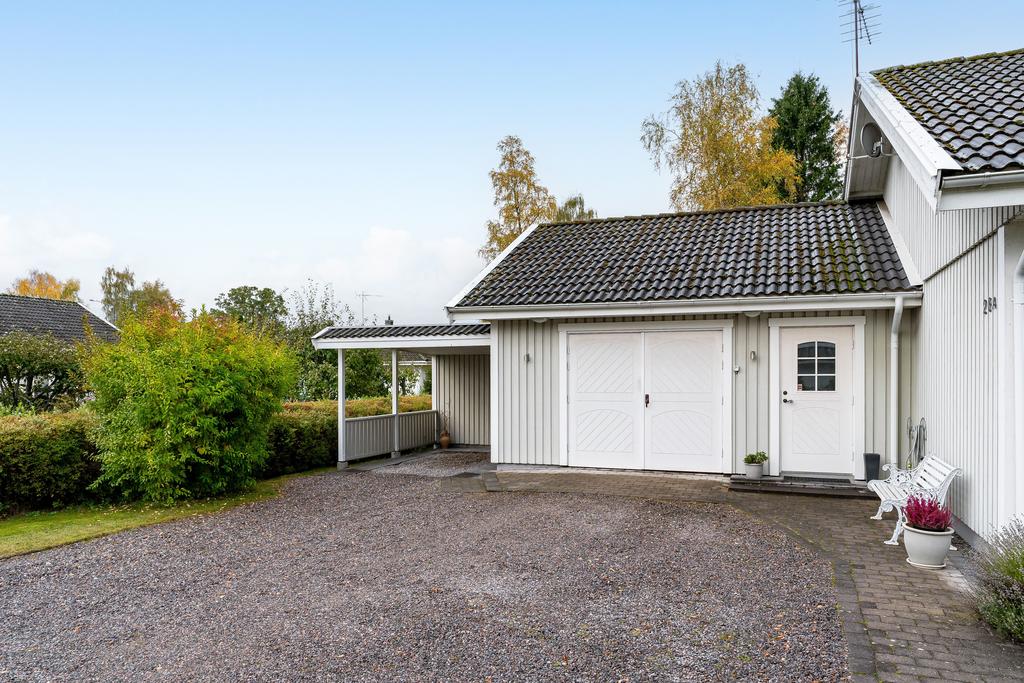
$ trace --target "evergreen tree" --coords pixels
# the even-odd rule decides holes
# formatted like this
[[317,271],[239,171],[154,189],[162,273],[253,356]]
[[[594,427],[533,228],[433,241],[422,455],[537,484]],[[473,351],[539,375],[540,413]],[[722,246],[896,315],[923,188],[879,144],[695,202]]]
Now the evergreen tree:
[[769,114],[777,121],[772,143],[778,148],[792,152],[797,164],[797,181],[792,191],[786,191],[786,201],[819,201],[838,198],[842,192],[841,159],[843,146],[837,144],[837,138],[845,128],[842,123],[841,114],[832,109],[828,92],[816,76],[797,73],[791,77],[778,98],[774,99]]

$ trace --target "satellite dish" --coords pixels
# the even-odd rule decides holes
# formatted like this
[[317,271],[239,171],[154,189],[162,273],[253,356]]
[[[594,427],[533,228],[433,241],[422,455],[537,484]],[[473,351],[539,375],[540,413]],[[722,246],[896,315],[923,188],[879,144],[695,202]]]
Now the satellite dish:
[[873,122],[868,122],[861,128],[860,135],[860,142],[863,150],[871,157],[879,157],[882,153],[882,148],[884,140],[882,133],[878,125]]

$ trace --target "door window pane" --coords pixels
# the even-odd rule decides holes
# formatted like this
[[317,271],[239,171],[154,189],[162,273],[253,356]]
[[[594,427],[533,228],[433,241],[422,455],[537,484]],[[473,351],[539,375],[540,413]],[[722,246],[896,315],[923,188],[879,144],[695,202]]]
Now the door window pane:
[[819,341],[800,342],[797,346],[797,391],[836,391],[836,346],[833,342]]

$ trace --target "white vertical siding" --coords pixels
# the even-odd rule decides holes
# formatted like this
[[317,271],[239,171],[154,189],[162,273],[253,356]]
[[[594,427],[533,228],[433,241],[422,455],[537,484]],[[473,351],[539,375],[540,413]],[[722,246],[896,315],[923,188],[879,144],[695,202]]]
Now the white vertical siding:
[[[497,383],[494,400],[499,419],[495,421],[492,448],[492,461],[505,463],[554,465],[559,463],[559,373],[563,371],[558,354],[558,322],[539,323],[523,320],[493,321],[494,349],[493,380]],[[733,375],[734,389],[732,424],[734,470],[741,471],[743,456],[749,452],[769,449],[769,318],[775,316],[792,318],[795,314],[763,314],[755,319],[744,316],[654,316],[602,319],[573,319],[560,322],[627,322],[706,319],[730,319],[734,321],[734,366],[741,369]],[[888,382],[889,334],[892,312],[886,310],[868,311],[824,311],[807,314],[818,316],[865,315],[865,340],[867,345],[865,361],[865,450],[886,455],[888,408],[887,390]],[[913,365],[910,361],[913,345],[909,311],[905,319],[901,369],[903,401],[908,412],[901,417],[901,425],[909,413],[911,398]],[[901,430],[904,451],[907,442]],[[751,360],[750,351],[756,352],[756,359]]]
[[449,419],[449,430],[453,443],[462,444],[485,445],[490,444],[490,376],[489,357],[485,354],[467,354],[463,355],[439,355],[435,357],[435,370],[432,383],[435,410],[445,411]]
[[891,157],[884,193],[885,203],[893,219],[894,227],[901,235],[922,278],[926,279],[976,244],[989,236],[1024,208],[1019,206],[937,212],[931,208],[915,182],[898,157]]
[[998,232],[1000,227],[1024,210],[1022,206],[935,212],[899,160],[893,157],[886,182],[884,200],[894,221],[891,227],[900,233],[924,281],[922,311],[909,322],[917,331],[917,354],[913,360],[915,389],[912,403],[905,408],[916,422],[923,416],[927,422],[927,451],[963,468],[966,472],[952,487],[950,501],[954,513],[975,532],[985,534],[998,522],[1000,435],[1013,429],[1009,419],[1000,425],[998,399],[1000,367],[1010,368],[1007,345],[999,346],[998,314],[983,315],[982,299],[1000,295],[1005,266]]
[[985,534],[998,522],[998,431],[1002,426],[998,423],[999,316],[994,313],[985,315],[982,300],[999,292],[1002,275],[1000,241],[994,236],[985,240],[927,281],[920,325],[919,407],[927,422],[927,451],[965,470],[964,474],[952,485],[949,502],[955,514],[974,531]]

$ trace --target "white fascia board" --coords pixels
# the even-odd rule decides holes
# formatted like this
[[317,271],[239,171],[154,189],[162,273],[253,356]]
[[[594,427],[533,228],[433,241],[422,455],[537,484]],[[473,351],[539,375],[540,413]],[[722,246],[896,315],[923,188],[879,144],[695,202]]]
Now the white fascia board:
[[488,264],[447,303],[445,307],[448,311],[455,306],[493,270],[498,265],[503,261],[506,256],[539,227],[538,225],[534,225],[523,232],[512,242],[493,260]]
[[961,167],[910,114],[872,74],[866,74],[858,77],[860,101],[875,121],[916,182],[932,208],[935,208],[942,171],[962,171]]
[[913,286],[923,286],[923,280],[902,235],[901,231],[894,228],[895,222],[884,202],[880,201],[876,203],[884,224],[893,243],[908,279]]
[[375,337],[328,339],[312,339],[313,346],[317,349],[398,349],[484,347],[488,346],[490,342],[490,334],[484,335],[469,335],[454,337],[450,336],[390,337]]
[[682,301],[593,304],[572,304],[498,307],[462,307],[451,311],[453,318],[493,320],[545,318],[616,317],[644,316],[728,314],[755,312],[867,309],[894,308],[896,295],[904,296],[905,306],[920,306],[922,295],[918,290],[880,294],[855,294],[809,295],[774,297],[754,297]]
[[[937,208],[941,211],[954,210],[976,209],[1018,205],[1024,205],[1024,182],[1017,185],[1008,184],[978,187],[949,187],[944,182],[939,195]],[[948,181],[962,176],[955,176],[945,180]]]

